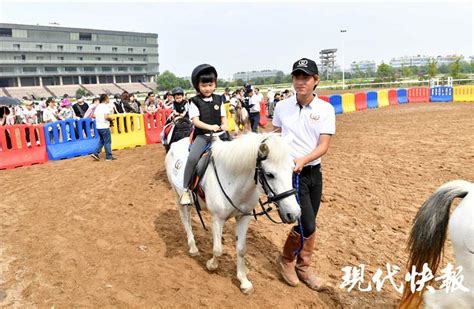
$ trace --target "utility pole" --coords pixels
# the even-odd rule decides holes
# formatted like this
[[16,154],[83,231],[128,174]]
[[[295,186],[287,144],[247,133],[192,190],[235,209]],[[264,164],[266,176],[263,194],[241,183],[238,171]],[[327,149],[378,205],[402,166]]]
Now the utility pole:
[[346,29],[341,29],[340,31],[342,35],[342,79],[343,83],[342,87],[344,91],[345,88],[345,55],[344,37],[344,33],[348,32],[347,31]]

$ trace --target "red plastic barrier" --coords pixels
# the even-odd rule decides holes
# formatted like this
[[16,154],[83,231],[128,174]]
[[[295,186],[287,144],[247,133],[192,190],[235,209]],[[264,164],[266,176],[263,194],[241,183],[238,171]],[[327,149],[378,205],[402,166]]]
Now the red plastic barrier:
[[389,105],[398,105],[397,89],[390,89],[388,92],[389,101]]
[[430,100],[430,91],[429,87],[415,87],[417,88],[412,88],[408,89],[408,99],[409,103],[420,103],[424,102],[428,103]]
[[147,114],[149,113],[144,114],[145,133],[147,144],[152,144],[161,143],[161,139],[160,135],[166,123],[167,119],[172,112],[172,110],[168,109],[159,109],[156,113],[152,114]]
[[355,93],[355,106],[357,111],[359,111],[367,109],[367,96],[365,92],[357,92],[359,93]]
[[322,95],[318,95],[318,98],[323,100],[329,103],[329,96]]
[[[32,126],[26,125],[12,125],[10,126],[0,126],[0,169],[12,169],[17,167],[43,163],[48,160],[43,126],[37,125]],[[26,138],[27,128],[29,137],[30,144],[29,146]]]
[[265,127],[267,124],[266,111],[266,107],[265,102],[263,99],[260,103],[260,118],[259,125]]

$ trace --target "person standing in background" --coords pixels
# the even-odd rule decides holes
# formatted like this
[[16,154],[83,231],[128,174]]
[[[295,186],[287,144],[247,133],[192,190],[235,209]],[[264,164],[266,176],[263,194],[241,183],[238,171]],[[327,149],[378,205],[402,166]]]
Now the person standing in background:
[[106,94],[102,94],[99,99],[100,103],[96,108],[94,114],[96,122],[96,125],[99,137],[99,143],[96,149],[95,153],[89,155],[96,161],[100,161],[100,154],[103,148],[105,148],[106,156],[106,161],[111,161],[118,160],[112,154],[111,146],[112,140],[111,141],[110,123],[113,119],[110,112],[110,107],[108,106],[109,100],[108,96]]
[[258,133],[258,129],[260,118],[260,97],[254,93],[254,91],[251,87],[247,87],[247,95],[249,99],[248,105],[249,107],[249,115],[251,126],[252,132],[257,133]]
[[73,105],[73,109],[76,116],[80,118],[84,118],[89,106],[86,102],[85,104],[83,97],[79,96],[77,98],[77,103]]
[[[30,126],[38,124],[38,120],[37,113],[35,109],[33,109],[33,102],[28,100],[24,102],[25,107],[25,111],[23,112],[23,116],[22,123],[26,124]],[[27,143],[27,147],[31,147],[30,128],[26,128],[25,131],[25,136]],[[38,146],[40,143],[38,133],[35,129],[34,132],[36,143]]]

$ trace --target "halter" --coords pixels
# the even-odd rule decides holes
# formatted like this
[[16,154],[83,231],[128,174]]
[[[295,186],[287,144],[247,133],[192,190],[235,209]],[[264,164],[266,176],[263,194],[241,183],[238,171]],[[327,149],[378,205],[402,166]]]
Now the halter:
[[[300,205],[299,194],[299,175],[295,174],[293,182],[295,188],[291,189],[279,194],[276,194],[268,182],[265,170],[262,165],[262,161],[267,160],[267,155],[262,155],[258,154],[255,167],[254,180],[256,185],[260,182],[268,200],[264,203],[259,197],[259,203],[263,212],[257,213],[253,209],[253,214],[245,212],[235,205],[222,186],[220,179],[218,175],[216,166],[213,155],[211,158],[211,162],[220,188],[227,200],[232,206],[235,209],[245,216],[253,215],[257,220],[257,216],[265,215],[270,221],[276,224],[284,223],[275,221],[269,214],[272,209],[272,207],[265,208],[265,205],[275,204],[277,209],[279,208],[278,201],[282,200],[292,195],[295,195],[298,205]],[[301,236],[300,247],[292,252],[295,256],[299,255],[304,246],[304,241],[302,224],[300,219],[298,219],[298,224],[299,232]],[[268,138],[265,138],[260,145],[264,144]],[[201,217],[200,217],[204,227],[205,227]]]
[[[269,184],[267,178],[267,174],[262,166],[262,162],[268,158],[266,156],[262,156],[258,155],[257,159],[254,177],[255,184],[261,184],[264,191],[267,196],[267,200],[265,203],[261,203],[262,206],[273,203],[277,205],[278,209],[278,204],[277,202],[292,195],[296,194],[296,189],[294,188],[279,194],[276,194]],[[262,141],[263,145],[266,139]]]
[[[268,182],[267,178],[266,173],[262,165],[262,161],[266,160],[268,156],[264,156],[259,154],[257,157],[255,170],[254,179],[256,185],[260,183],[267,197],[267,201],[263,202],[259,198],[259,203],[263,210],[261,213],[257,213],[253,212],[253,214],[246,212],[237,207],[225,191],[222,185],[219,177],[217,171],[216,165],[213,156],[211,156],[211,161],[219,186],[224,195],[229,203],[239,212],[244,215],[253,215],[256,219],[256,217],[261,215],[265,215],[273,222],[278,224],[282,222],[277,222],[271,218],[267,213],[272,210],[271,206],[265,210],[265,205],[275,204],[277,209],[278,207],[279,209],[278,202],[292,195],[296,195],[296,190],[297,189],[293,188],[277,195]],[[267,139],[266,137],[261,143],[261,145],[264,144]]]

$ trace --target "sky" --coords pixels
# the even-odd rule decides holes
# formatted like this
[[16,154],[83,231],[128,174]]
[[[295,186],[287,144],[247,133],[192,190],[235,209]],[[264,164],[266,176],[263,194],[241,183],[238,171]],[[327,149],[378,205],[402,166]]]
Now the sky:
[[[224,2],[123,2],[119,0],[102,2],[40,2],[14,1],[0,0],[0,22],[45,25],[55,22],[62,26],[100,29],[158,33],[160,72],[169,70],[179,76],[189,76],[195,66],[202,63],[209,63],[215,66],[222,78],[230,78],[235,72],[269,69],[275,69],[290,73],[292,63],[300,58],[305,57],[319,61],[319,50],[329,48],[338,48],[337,62],[341,65],[344,53],[345,68],[349,67],[352,61],[371,60],[388,63],[391,58],[409,55],[426,55],[431,56],[461,54],[467,58],[474,54],[473,2],[469,1],[451,2],[356,2],[244,2],[236,3]],[[341,34],[340,29],[346,29],[347,33]]]

